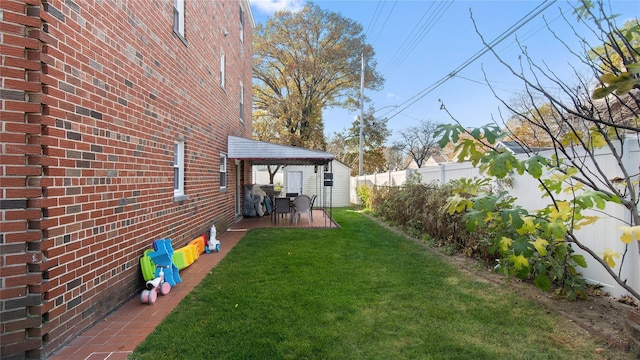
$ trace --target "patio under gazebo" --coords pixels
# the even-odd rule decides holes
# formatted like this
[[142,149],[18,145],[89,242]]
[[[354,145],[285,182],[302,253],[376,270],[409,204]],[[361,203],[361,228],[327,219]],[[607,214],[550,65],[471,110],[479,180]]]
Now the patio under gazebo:
[[[311,166],[324,171],[316,171],[321,182],[324,175],[331,167],[334,156],[330,153],[291,146],[272,143],[228,135],[228,150],[227,155],[229,160],[248,162],[251,166],[260,165],[274,165],[287,166],[292,165]],[[326,202],[323,195],[322,201],[315,204],[312,210],[311,222],[303,215],[299,221],[291,221],[290,218],[283,221],[275,221],[273,214],[254,217],[244,217],[231,228],[242,228],[285,227],[307,227],[314,228],[334,227],[338,225],[329,217],[332,211],[331,206],[332,202],[330,197]],[[324,188],[332,186],[332,182],[323,181],[324,187],[322,193],[331,196],[331,191],[325,192]]]

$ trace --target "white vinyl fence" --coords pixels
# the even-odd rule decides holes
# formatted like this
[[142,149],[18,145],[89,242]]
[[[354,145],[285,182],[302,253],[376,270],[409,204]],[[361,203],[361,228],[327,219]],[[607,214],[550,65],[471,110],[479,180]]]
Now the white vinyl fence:
[[[601,257],[607,248],[621,254],[627,253],[621,270],[621,258],[616,258],[616,265],[613,270],[634,289],[640,290],[640,258],[637,240],[633,242],[626,249],[620,238],[622,231],[618,228],[629,223],[631,215],[625,208],[619,205],[611,204],[603,211],[592,211],[590,215],[599,217],[598,221],[576,232],[578,239]],[[411,170],[382,173],[351,178],[351,199],[353,203],[360,203],[355,189],[358,184],[364,184],[384,186],[400,186],[404,183],[411,172],[418,172],[423,183],[434,183],[442,184],[454,179],[481,177],[480,172],[468,163],[448,163]],[[544,208],[550,201],[538,187],[538,182],[526,174],[522,176],[514,174],[512,187],[507,190],[518,199],[517,203],[530,211]],[[615,297],[629,295],[591,256],[574,246],[576,253],[584,255],[589,267],[583,270],[583,277],[592,283],[602,285],[603,289]],[[597,152],[595,163],[588,163],[587,168],[596,173],[597,165],[608,179],[623,177],[616,160],[608,149],[602,149]],[[634,138],[624,141],[624,166],[634,175],[638,174],[640,162],[640,150],[638,138]],[[552,153],[543,151],[540,155],[550,157]]]

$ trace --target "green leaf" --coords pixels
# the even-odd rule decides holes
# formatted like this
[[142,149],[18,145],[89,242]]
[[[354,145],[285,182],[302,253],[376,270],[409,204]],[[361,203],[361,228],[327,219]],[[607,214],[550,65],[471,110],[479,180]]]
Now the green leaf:
[[448,214],[451,215],[455,213],[459,213],[465,211],[473,206],[473,202],[466,198],[458,194],[454,194],[447,198],[447,202],[446,205]]
[[534,282],[535,286],[544,291],[547,292],[551,290],[551,282],[549,278],[546,274],[539,274],[535,277]]
[[535,155],[525,161],[526,169],[527,167],[527,172],[531,175],[536,179],[538,179],[542,176],[543,172],[543,166],[547,166],[547,160],[539,155]]
[[634,78],[630,72],[624,72],[619,75],[607,74],[602,75],[600,78],[603,83],[607,84],[609,85],[603,88],[607,90],[603,91],[597,88],[594,92],[594,98],[601,98],[613,92],[614,92],[618,95],[623,95],[628,92],[632,89],[640,85],[640,79]]
[[521,208],[513,208],[511,209],[505,209],[502,213],[502,219],[505,224],[512,224],[513,227],[517,229],[522,227],[524,225],[524,221],[520,215],[526,215],[526,211]]
[[588,266],[584,256],[575,254],[573,255],[571,255],[571,259],[579,266],[585,268]]
[[436,129],[434,133],[434,137],[437,138],[442,134],[442,137],[438,140],[438,144],[442,149],[450,142],[454,143],[454,144],[458,142],[460,133],[464,132],[464,128],[462,126],[455,124],[440,124]]
[[603,210],[606,206],[606,201],[614,200],[603,192],[594,190],[586,191],[583,194],[576,196],[575,201],[576,205],[578,205],[583,209],[589,209],[594,207],[594,206],[601,210]]
[[533,247],[528,240],[528,238],[519,237],[514,241],[513,246],[513,250],[514,254],[519,255],[521,255],[527,258],[531,257],[533,254]]
[[598,88],[594,90],[593,97],[595,99],[602,99],[609,95],[610,94],[615,90],[615,88],[607,87],[603,88]]
[[493,211],[496,207],[496,203],[498,199],[493,195],[488,193],[474,198],[474,203],[473,208],[480,211]]
[[564,238],[567,232],[566,226],[563,223],[559,222],[552,222],[548,223],[547,228],[545,232],[545,236],[547,237],[551,237],[553,239],[559,239]]
[[485,224],[484,220],[486,215],[485,211],[480,211],[470,210],[463,216],[463,220],[465,220],[465,227],[468,231],[473,232],[479,227],[483,227]]
[[627,64],[626,67],[629,72],[635,74],[640,74],[640,63],[634,63],[632,64]]
[[483,127],[485,137],[490,144],[495,144],[497,140],[505,135],[503,131],[500,128],[493,124],[490,124]]
[[510,174],[511,174],[512,170],[518,166],[518,161],[515,157],[511,152],[505,152],[501,153],[492,153],[492,156],[485,158],[488,163],[488,174],[495,177],[499,178],[503,178]]

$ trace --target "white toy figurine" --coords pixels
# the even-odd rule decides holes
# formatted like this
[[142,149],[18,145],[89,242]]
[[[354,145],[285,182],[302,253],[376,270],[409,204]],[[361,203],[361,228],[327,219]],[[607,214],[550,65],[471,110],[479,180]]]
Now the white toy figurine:
[[164,274],[163,269],[164,268],[160,267],[159,276],[152,280],[146,282],[146,289],[142,291],[141,296],[141,302],[144,303],[154,304],[157,298],[157,294],[166,295],[170,292],[171,286],[169,283],[164,281]]
[[220,243],[221,242],[216,239],[216,230],[215,225],[212,225],[210,231],[210,235],[209,240],[207,243],[206,249],[205,249],[208,254],[212,251],[220,252]]

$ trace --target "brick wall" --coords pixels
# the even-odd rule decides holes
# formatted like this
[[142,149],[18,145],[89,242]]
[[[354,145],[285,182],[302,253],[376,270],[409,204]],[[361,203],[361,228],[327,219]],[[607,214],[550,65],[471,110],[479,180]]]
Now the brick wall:
[[[144,250],[151,247],[153,239],[170,237],[176,249],[205,231],[214,223],[220,232],[235,220],[235,162],[228,161],[227,189],[221,192],[219,173],[220,154],[226,152],[227,135],[251,136],[250,115],[240,122],[240,83],[244,84],[244,114],[251,114],[251,21],[245,16],[243,43],[240,39],[240,1],[185,1],[185,39],[173,33],[173,1],[103,0],[90,1],[70,0],[51,1],[3,0],[0,4],[2,11],[2,159],[0,178],[2,183],[0,257],[2,272],[0,344],[3,358],[38,358],[47,356],[114,308],[134,296],[143,287],[138,262]],[[173,201],[173,144],[176,139],[185,140],[185,200]],[[225,52],[225,87],[220,86],[220,53]],[[242,176],[250,180],[250,168],[241,164]]]

